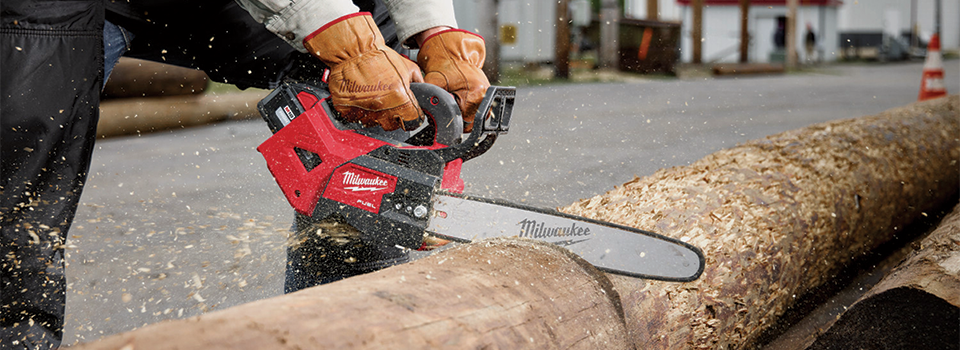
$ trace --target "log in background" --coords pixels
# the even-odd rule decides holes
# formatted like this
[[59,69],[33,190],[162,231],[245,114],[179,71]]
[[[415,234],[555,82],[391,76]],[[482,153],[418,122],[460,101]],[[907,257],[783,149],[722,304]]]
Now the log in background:
[[800,296],[830,279],[850,260],[893,238],[894,234],[927,210],[934,210],[955,195],[960,181],[960,141],[959,97],[955,96],[889,110],[875,116],[823,123],[753,141],[715,153],[686,167],[662,170],[649,177],[636,179],[608,193],[567,206],[562,211],[654,231],[681,239],[702,248],[706,256],[706,270],[698,281],[680,284],[611,277],[622,298],[632,342],[640,349],[719,348],[748,348]]
[[258,118],[257,104],[268,92],[256,89],[240,92],[219,94],[206,92],[209,78],[203,71],[144,60],[122,57],[104,86],[97,129],[98,138],[148,133],[163,130],[211,124],[229,119]]
[[104,86],[101,97],[106,100],[118,98],[137,98],[144,97],[190,95],[203,93],[207,87],[209,79],[205,72],[199,70],[181,67],[157,62],[126,57],[121,57]]
[[267,93],[263,91],[247,91],[238,93],[217,94],[207,93],[203,94],[149,97],[140,98],[115,99],[102,102],[100,106],[100,117],[97,128],[98,139],[124,135],[136,135],[170,129],[206,125],[231,119],[259,118],[260,114],[257,110],[257,104]]
[[960,205],[958,205],[929,236],[922,240],[916,250],[903,262],[839,317],[836,323],[812,345],[810,349],[850,349],[854,348],[871,349],[960,349]]
[[662,170],[651,176],[632,181],[605,194],[567,206],[563,211],[662,233],[701,247],[706,255],[706,270],[699,280],[687,283],[657,282],[603,274],[559,249],[523,241],[501,240],[456,247],[421,260],[350,279],[183,320],[169,321],[76,347],[80,349],[127,349],[400,348],[557,348],[612,349],[747,348],[802,294],[824,283],[852,259],[886,241],[924,211],[934,209],[956,194],[960,180],[958,98],[953,96],[888,111],[875,116],[820,124],[754,141],[713,154],[689,166]]

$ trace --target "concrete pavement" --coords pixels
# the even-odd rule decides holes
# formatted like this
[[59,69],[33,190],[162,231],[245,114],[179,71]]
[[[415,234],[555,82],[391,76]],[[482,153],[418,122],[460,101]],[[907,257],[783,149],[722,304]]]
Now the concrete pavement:
[[[280,294],[282,287],[285,239],[293,214],[254,148],[270,135],[265,124],[258,119],[99,140],[80,208],[68,242],[68,292],[65,343],[87,341],[169,318],[179,318]],[[922,62],[875,65],[834,65],[813,72],[775,76],[680,80],[646,80],[617,83],[569,84],[520,88],[510,134],[501,137],[489,153],[465,164],[463,171],[467,193],[524,202],[537,206],[556,207],[606,191],[635,177],[650,174],[660,168],[685,165],[715,151],[745,141],[823,121],[868,115],[916,101]],[[946,66],[947,91],[960,93],[960,63],[951,59]]]

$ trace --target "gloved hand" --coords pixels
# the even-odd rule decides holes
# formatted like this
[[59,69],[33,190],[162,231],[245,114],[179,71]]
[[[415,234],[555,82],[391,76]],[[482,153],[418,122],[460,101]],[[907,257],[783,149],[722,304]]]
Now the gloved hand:
[[359,122],[365,126],[379,125],[388,131],[400,128],[407,131],[415,129],[423,120],[422,113],[409,86],[411,82],[422,82],[423,78],[417,65],[385,45],[384,40],[370,14],[362,12],[345,16],[325,25],[304,39],[304,45],[311,54],[318,58],[330,67],[329,86],[332,104],[347,122]]
[[483,38],[476,34],[458,29],[448,29],[432,35],[422,42],[417,60],[424,73],[424,81],[438,86],[452,93],[458,101],[464,121],[464,132],[471,132],[478,107],[490,83],[481,69],[485,59],[485,48]]

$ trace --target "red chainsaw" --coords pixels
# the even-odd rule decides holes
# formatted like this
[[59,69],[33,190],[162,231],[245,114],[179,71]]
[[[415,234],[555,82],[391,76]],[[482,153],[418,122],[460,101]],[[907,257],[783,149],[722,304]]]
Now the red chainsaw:
[[460,175],[462,163],[489,151],[499,135],[508,133],[515,97],[515,87],[490,86],[477,112],[477,125],[465,136],[459,109],[453,96],[435,85],[415,83],[410,86],[427,118],[417,130],[387,132],[378,126],[365,128],[360,124],[343,122],[331,106],[326,83],[286,83],[272,92],[257,105],[274,134],[257,148],[294,211],[318,221],[334,216],[360,231],[362,239],[375,245],[420,248],[425,235],[461,242],[504,236],[519,236],[564,246],[604,271],[631,276],[672,281],[690,281],[699,277],[704,268],[704,257],[699,249],[684,242],[647,231],[500,200],[485,199],[462,194],[464,185]]

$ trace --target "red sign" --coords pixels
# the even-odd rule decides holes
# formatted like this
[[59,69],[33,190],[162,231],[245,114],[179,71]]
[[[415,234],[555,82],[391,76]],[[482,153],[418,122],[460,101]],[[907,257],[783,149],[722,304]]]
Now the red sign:
[[[842,4],[842,0],[803,0],[798,2],[798,6],[839,6]],[[787,0],[751,0],[749,4],[751,6],[787,6]],[[740,6],[740,0],[703,0],[704,6]],[[677,3],[683,6],[690,6],[693,0],[677,0]]]

